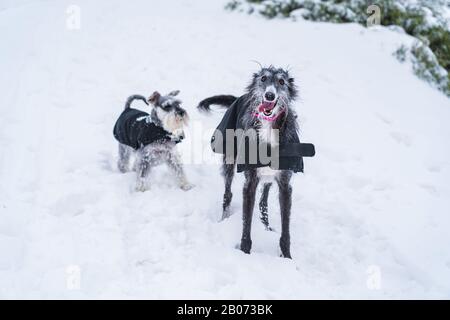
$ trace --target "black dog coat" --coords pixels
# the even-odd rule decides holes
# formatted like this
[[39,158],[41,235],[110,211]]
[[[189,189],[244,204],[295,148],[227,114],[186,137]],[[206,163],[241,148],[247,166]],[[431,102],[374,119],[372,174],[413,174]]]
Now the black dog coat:
[[115,138],[121,143],[136,149],[140,148],[157,141],[163,142],[171,140],[171,134],[162,128],[153,123],[149,114],[145,112],[136,109],[126,108],[119,117],[114,127],[113,133]]
[[[314,146],[310,144],[301,144],[297,132],[286,135],[280,130],[279,140],[278,167],[273,169],[288,170],[295,172],[303,172],[304,167],[302,155],[307,156],[314,156]],[[211,147],[214,152],[226,154],[226,130],[230,129],[234,130],[239,129],[244,129],[243,118],[248,111],[247,96],[245,95],[234,101],[225,114],[222,120],[216,129],[211,140]],[[272,166],[271,162],[267,163],[262,163],[260,158],[258,150],[256,163],[251,163],[248,155],[244,154],[244,161],[238,161],[237,166],[237,172],[241,172],[247,170],[267,166]],[[242,142],[246,143],[249,141],[238,141],[238,137],[234,137],[234,153],[235,157],[239,153],[238,146],[242,146]],[[270,157],[270,149],[267,144],[258,141],[257,148],[268,148],[268,154]],[[224,145],[219,145],[221,140]],[[247,148],[242,150],[249,150]]]

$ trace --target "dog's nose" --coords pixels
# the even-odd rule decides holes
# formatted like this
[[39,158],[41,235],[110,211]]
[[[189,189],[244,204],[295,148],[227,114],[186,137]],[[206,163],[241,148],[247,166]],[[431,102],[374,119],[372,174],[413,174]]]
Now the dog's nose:
[[275,94],[271,92],[266,92],[265,95],[265,99],[268,101],[273,101],[275,98]]
[[186,114],[186,111],[184,110],[177,110],[176,114],[182,117]]

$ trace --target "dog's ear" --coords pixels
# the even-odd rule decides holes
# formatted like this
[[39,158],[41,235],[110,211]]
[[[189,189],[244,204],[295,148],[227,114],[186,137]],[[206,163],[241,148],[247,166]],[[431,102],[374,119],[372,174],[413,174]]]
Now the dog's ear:
[[180,92],[180,90],[175,90],[169,93],[170,96],[175,96],[179,94]]
[[158,103],[159,99],[161,96],[159,92],[155,91],[148,99],[148,103],[149,102],[155,105]]

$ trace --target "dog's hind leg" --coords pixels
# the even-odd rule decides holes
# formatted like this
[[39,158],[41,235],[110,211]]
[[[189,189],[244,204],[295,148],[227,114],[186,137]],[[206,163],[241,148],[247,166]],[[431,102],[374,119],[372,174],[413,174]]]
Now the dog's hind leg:
[[222,170],[222,174],[224,178],[225,185],[225,189],[223,199],[223,207],[222,220],[226,219],[227,218],[231,215],[230,210],[230,206],[232,198],[232,195],[231,188],[234,175],[235,167],[234,161],[231,162],[233,163],[228,163],[226,156],[224,154],[223,161]]
[[292,199],[292,188],[290,184],[290,180],[292,175],[292,171],[282,171],[280,175],[277,177],[277,181],[279,188],[279,196],[281,219],[281,229],[280,246],[281,252],[283,257],[287,258],[291,258],[290,249],[290,233],[289,229]]
[[273,229],[269,226],[268,211],[268,197],[270,189],[272,185],[272,183],[265,183],[263,187],[263,189],[259,204],[260,214],[260,219],[263,224],[268,231],[273,231]]
[[129,171],[129,164],[131,155],[133,151],[129,146],[119,143],[119,151],[118,168],[121,173],[125,173],[125,172]]
[[259,182],[256,169],[252,169],[245,172],[245,179],[246,179],[243,190],[243,230],[240,247],[242,251],[248,254],[250,252],[252,244],[251,237],[251,230],[252,218],[255,201],[256,190]]

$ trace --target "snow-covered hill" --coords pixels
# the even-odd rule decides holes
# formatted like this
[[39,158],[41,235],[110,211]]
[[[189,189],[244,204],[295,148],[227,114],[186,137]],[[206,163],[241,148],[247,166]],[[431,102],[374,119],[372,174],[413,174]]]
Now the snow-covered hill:
[[[445,96],[415,77],[409,66],[399,64],[392,54],[399,44],[411,41],[408,37],[382,28],[370,30],[354,25],[266,20],[223,10],[224,1],[77,1],[78,7],[67,10],[72,1],[2,1],[0,8],[0,88],[0,298],[433,298],[450,298],[450,126],[450,102]],[[241,233],[242,175],[238,175],[234,185],[233,217],[218,224],[223,186],[217,165],[205,160],[210,156],[208,144],[201,145],[221,118],[220,111],[209,117],[198,113],[194,107],[202,98],[219,93],[241,94],[257,65],[250,60],[285,67],[289,65],[299,84],[302,100],[297,104],[304,141],[316,143],[317,157],[306,160],[305,175],[295,175],[292,227],[292,260],[278,258],[278,232],[266,232],[258,220],[254,219],[252,255],[246,255],[235,248]],[[189,178],[197,187],[186,193],[174,187],[164,166],[155,171],[153,189],[144,193],[133,193],[134,173],[122,175],[116,169],[116,145],[111,130],[127,96],[134,93],[148,94],[156,89],[165,92],[181,88],[181,97],[192,119],[187,139],[180,145]],[[270,219],[279,231],[279,212],[276,193],[270,195]],[[78,8],[81,14],[80,29],[74,28]]]

